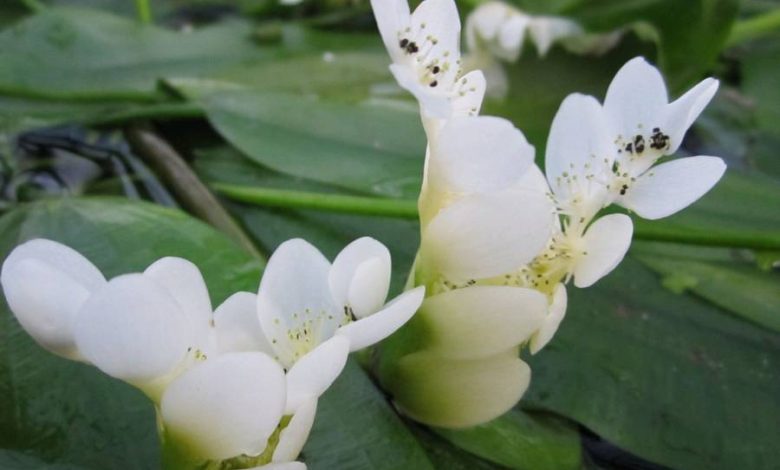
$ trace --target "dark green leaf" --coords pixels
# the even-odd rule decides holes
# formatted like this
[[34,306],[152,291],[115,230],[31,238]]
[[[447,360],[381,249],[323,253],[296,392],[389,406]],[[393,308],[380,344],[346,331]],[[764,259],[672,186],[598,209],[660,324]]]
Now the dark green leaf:
[[780,451],[773,437],[780,433],[780,407],[776,399],[780,391],[780,335],[760,329],[688,295],[677,295],[661,287],[655,275],[632,258],[626,258],[617,270],[594,287],[586,290],[570,288],[569,311],[555,339],[531,361],[534,374],[530,390],[524,399],[525,405],[551,410],[583,424],[606,439],[646,459],[676,468],[697,469],[772,468],[780,458]]
[[400,110],[385,106],[366,104],[356,106],[326,102],[280,94],[267,94],[251,92],[223,92],[208,96],[205,101],[209,120],[226,139],[254,161],[279,172],[356,191],[394,197],[415,197],[420,187],[425,141],[416,110]]
[[581,467],[581,457],[580,440],[578,430],[570,424],[548,416],[528,413],[520,410],[511,410],[510,412],[485,424],[462,430],[439,429],[437,432],[452,443],[485,459],[513,469],[532,470],[558,470],[577,469]]
[[347,470],[434,469],[422,448],[390,406],[382,394],[354,361],[350,360],[339,378],[320,400],[317,420],[303,452],[308,468],[315,470],[343,469]]
[[248,41],[249,27],[245,23],[236,22],[201,29],[188,33],[170,31],[94,10],[62,8],[46,10],[0,32],[0,91],[10,94],[70,98],[104,99],[108,98],[148,100],[155,97],[156,80],[169,76],[200,76],[237,62],[263,57],[263,52]]
[[634,248],[637,258],[664,277],[663,284],[682,281],[681,285],[666,286],[678,291],[689,290],[695,294],[719,306],[758,324],[780,333],[780,277],[777,273],[760,271],[754,263],[739,263],[722,256],[726,259],[698,259],[699,249],[692,247],[680,247],[677,252],[669,253],[669,244],[642,244]]

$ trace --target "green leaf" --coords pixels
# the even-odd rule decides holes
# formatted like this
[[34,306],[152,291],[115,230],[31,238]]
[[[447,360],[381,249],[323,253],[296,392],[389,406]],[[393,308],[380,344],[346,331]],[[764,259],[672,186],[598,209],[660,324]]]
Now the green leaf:
[[473,455],[453,445],[446,440],[423,428],[410,422],[408,424],[422,446],[424,447],[429,458],[437,469],[456,470],[497,470],[503,468],[496,465],[480,459]]
[[579,21],[590,31],[610,31],[639,23],[651,26],[658,48],[658,60],[668,79],[672,90],[680,91],[699,80],[714,64],[724,45],[739,9],[739,0],[582,0],[560,12]]
[[343,469],[348,470],[386,470],[403,468],[425,470],[434,468],[426,456],[425,452],[397,415],[393,411],[383,395],[354,361],[349,361],[340,377],[320,399],[317,420],[303,452],[307,467],[313,470]]
[[[4,449],[3,458],[10,463],[18,458],[18,468],[41,468],[42,461],[96,470],[110,468],[146,469],[159,467],[159,455],[153,406],[140,392],[101,373],[93,367],[59,358],[41,349],[20,327],[3,302],[0,313],[0,393],[4,398],[0,404],[0,448]],[[196,263],[204,273],[215,306],[235,290],[255,290],[258,283],[260,270],[257,264],[229,240],[206,225],[182,213],[157,206],[118,199],[63,199],[42,201],[22,207],[0,218],[0,251],[5,255],[16,245],[31,238],[44,237],[65,243],[83,253],[109,276],[141,270],[156,259],[167,255],[182,256]]]
[[268,94],[252,92],[221,92],[209,96],[204,100],[208,118],[223,137],[254,161],[279,172],[355,191],[393,197],[415,197],[419,190],[425,147],[425,140],[416,110],[401,110],[373,104],[350,105],[327,102],[281,94]]
[[326,52],[321,52],[271,61],[242,64],[228,68],[213,75],[210,80],[257,89],[264,91],[276,91],[307,96],[315,95],[332,99],[356,101],[370,96],[372,86],[378,83],[394,84],[393,79],[389,71],[389,59],[383,47],[379,48],[379,35],[366,36],[352,35],[342,41],[338,35],[330,37],[332,48],[315,41]]
[[539,414],[533,414],[519,410],[512,410],[502,416],[485,424],[462,430],[436,429],[437,433],[456,445],[485,459],[513,469],[536,470],[554,470],[577,469],[581,467],[581,453],[579,433],[576,428],[560,420]]
[[664,285],[668,278],[687,278],[686,284],[681,286],[682,290],[687,290],[719,306],[758,324],[780,333],[780,274],[772,272],[762,272],[753,263],[737,262],[727,260],[702,260],[697,258],[698,252],[697,248],[687,247],[681,249],[682,253],[668,253],[668,245],[656,244],[644,244],[633,247],[636,257],[649,267],[663,276]]
[[0,32],[0,91],[7,94],[44,97],[95,99],[122,99],[147,100],[156,98],[156,80],[168,76],[202,76],[214,71],[245,60],[262,58],[265,52],[248,41],[249,26],[238,21],[185,33],[166,30],[94,10],[80,9],[52,8],[44,11]]
[[748,45],[745,52],[741,55],[742,67],[741,71],[743,79],[742,85],[744,93],[754,100],[756,119],[758,126],[771,132],[776,135],[780,135],[780,76],[777,72],[780,68],[780,32],[771,37]]
[[780,392],[780,335],[765,331],[689,295],[677,295],[661,287],[656,275],[629,256],[612,274],[590,289],[569,289],[569,310],[560,330],[551,343],[531,360],[534,377],[524,400],[525,405],[552,411],[581,423],[609,441],[646,459],[674,468],[699,469],[772,468],[780,458],[780,451],[773,437],[780,433],[780,410],[776,398]]

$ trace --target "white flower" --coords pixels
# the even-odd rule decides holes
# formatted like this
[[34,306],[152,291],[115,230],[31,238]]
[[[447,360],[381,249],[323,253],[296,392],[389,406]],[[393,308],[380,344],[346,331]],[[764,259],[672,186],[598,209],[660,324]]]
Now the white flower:
[[372,238],[364,237],[353,242],[342,250],[331,265],[315,247],[300,239],[289,240],[278,247],[270,259],[260,284],[257,301],[260,323],[275,357],[288,371],[288,409],[295,407],[313,393],[320,393],[329,386],[333,375],[330,370],[338,366],[339,372],[343,364],[334,364],[329,351],[334,341],[342,342],[352,351],[367,347],[387,337],[409,320],[421,304],[424,294],[424,287],[406,292],[385,305],[390,279],[390,254],[382,244]]
[[[348,353],[348,340],[336,337],[322,346],[322,360],[329,362],[329,368],[316,371],[317,377],[313,380],[299,373],[285,375],[284,368],[268,355],[274,352],[259,327],[255,294],[239,293],[229,298],[213,314],[205,281],[196,266],[184,259],[169,257],[158,260],[141,273],[121,275],[106,282],[96,267],[79,253],[59,243],[40,239],[22,244],[11,253],[3,264],[1,280],[8,303],[23,327],[44,347],[64,356],[93,364],[105,373],[138,387],[159,405],[166,442],[191,459],[222,460],[245,454],[269,462],[284,462],[295,459],[307,437],[313,421],[317,398],[341,371]],[[278,430],[280,434],[275,449],[266,449],[268,438]],[[289,424],[279,430],[284,415],[291,416]]]
[[545,165],[547,179],[561,214],[565,216],[563,226],[554,234],[548,252],[537,260],[536,270],[553,273],[549,281],[552,286],[558,283],[561,273],[574,276],[574,284],[579,287],[587,287],[611,271],[623,258],[630,244],[633,228],[630,218],[621,214],[612,214],[592,222],[597,213],[612,202],[610,190],[613,166],[617,152],[609,136],[606,118],[599,103],[594,98],[584,95],[574,94],[567,97],[562,104],[553,121],[547,145]]
[[577,37],[583,36],[585,33],[582,27],[575,22],[567,18],[547,16],[537,16],[532,19],[528,27],[529,34],[536,46],[539,56],[545,56],[549,51],[553,44],[566,38]]
[[718,81],[709,77],[670,104],[666,88],[660,72],[639,56],[625,64],[616,75],[609,87],[604,105],[610,133],[609,137],[618,152],[614,169],[615,177],[610,188],[616,203],[647,219],[656,219],[668,216],[690,205],[712,188],[725,172],[725,163],[717,157],[700,156],[678,159],[651,168],[660,157],[673,154],[679,147],[686,132],[717,91]]
[[520,57],[526,34],[530,37],[537,49],[539,56],[545,56],[554,43],[566,38],[583,36],[585,32],[581,26],[572,20],[561,17],[529,15],[520,10],[500,1],[489,1],[479,5],[468,17],[466,21],[466,41],[470,51],[479,53],[484,51],[501,60],[508,62],[515,62]]
[[461,117],[449,119],[431,139],[424,184],[419,201],[422,237],[417,267],[418,280],[426,284],[446,282],[456,285],[513,271],[533,258],[542,250],[549,239],[552,223],[553,207],[546,194],[528,190],[519,185],[533,161],[534,149],[508,120],[491,117]]
[[372,7],[380,33],[393,62],[390,69],[400,85],[412,93],[420,103],[424,116],[430,118],[447,118],[455,112],[474,115],[478,113],[484,91],[484,77],[477,71],[461,76],[460,41],[460,21],[454,0],[424,0],[412,14],[406,0],[371,0]]
[[481,4],[467,16],[465,32],[468,49],[473,52],[485,50],[501,60],[513,62],[519,58],[531,17],[503,2],[497,1],[490,1]]

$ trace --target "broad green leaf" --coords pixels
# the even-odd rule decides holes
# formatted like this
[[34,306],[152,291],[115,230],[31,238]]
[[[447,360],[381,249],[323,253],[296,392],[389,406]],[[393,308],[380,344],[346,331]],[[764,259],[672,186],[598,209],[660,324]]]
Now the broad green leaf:
[[456,445],[485,459],[513,469],[536,470],[556,470],[577,469],[581,467],[580,437],[576,427],[548,416],[533,414],[519,410],[512,410],[502,416],[485,424],[462,430],[438,429],[436,432]]
[[221,92],[208,96],[204,102],[209,120],[225,139],[254,161],[279,172],[355,191],[393,197],[415,197],[419,189],[425,148],[425,141],[416,110],[402,110],[375,104],[350,105],[333,103],[281,94],[269,94],[250,92]]
[[[228,68],[213,75],[210,80],[265,91],[278,91],[307,96],[312,95],[354,101],[369,97],[372,87],[378,83],[395,84],[388,67],[390,61],[384,48],[379,49],[379,35],[357,36],[350,38],[350,43],[334,44],[335,48],[330,50],[324,44],[321,51],[311,54],[260,63],[242,64]],[[350,49],[341,51],[346,46]]]
[[408,422],[409,427],[414,433],[421,445],[424,447],[429,458],[433,463],[435,468],[445,470],[497,470],[503,468],[496,465],[480,459],[473,455],[455,446],[439,436],[428,430],[418,425]]
[[231,64],[250,59],[258,59],[268,52],[253,45],[248,38],[250,30],[247,24],[238,21],[200,29],[190,33],[171,31],[94,10],[70,8],[53,8],[42,12],[0,32],[0,91],[7,94],[70,98],[105,99],[110,98],[148,100],[156,97],[156,80],[168,76],[201,76]]
[[[3,457],[10,463],[18,451],[18,468],[41,468],[41,461],[62,464],[62,468],[104,469],[109,468],[150,469],[159,467],[159,456],[153,407],[140,392],[99,372],[95,368],[56,357],[37,346],[12,317],[3,302],[0,314],[0,392],[4,398],[0,404],[0,448],[4,449]],[[62,199],[42,201],[21,207],[0,218],[0,251],[4,256],[17,244],[32,238],[45,237],[65,243],[83,253],[109,276],[141,270],[158,258],[168,255],[182,256],[196,263],[203,271],[215,306],[235,290],[256,290],[260,271],[258,265],[229,240],[206,225],[180,212],[120,199]]]
[[340,377],[320,399],[317,420],[303,452],[308,468],[315,470],[341,469],[348,470],[386,470],[403,468],[424,470],[433,468],[423,449],[392,409],[384,397],[356,362],[350,360]]
[[697,258],[698,253],[695,247],[681,248],[682,253],[665,253],[668,249],[668,244],[642,244],[633,248],[637,258],[649,267],[663,276],[662,282],[672,282],[676,279],[682,279],[683,283],[678,286],[667,286],[679,292],[689,290],[693,293],[719,306],[758,324],[780,333],[780,275],[772,272],[763,272],[754,264],[725,259],[710,260]]
[[699,469],[772,468],[780,458],[775,438],[780,432],[780,406],[776,399],[780,391],[780,335],[760,329],[692,296],[674,294],[661,286],[656,275],[629,256],[616,271],[588,289],[569,288],[569,310],[560,330],[551,343],[531,360],[534,376],[523,405],[553,411],[581,423],[607,440],[644,458],[674,468]]

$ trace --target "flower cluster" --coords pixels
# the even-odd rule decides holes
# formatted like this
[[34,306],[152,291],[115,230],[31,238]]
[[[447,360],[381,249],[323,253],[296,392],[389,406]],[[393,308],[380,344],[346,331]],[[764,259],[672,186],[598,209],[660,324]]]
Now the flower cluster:
[[331,265],[317,249],[298,238],[282,244],[270,259],[257,294],[238,291],[213,310],[207,288],[199,269],[186,259],[168,257],[158,260],[141,273],[125,274],[107,281],[95,266],[75,250],[50,240],[36,239],[18,246],[5,260],[0,280],[8,303],[21,325],[41,346],[61,356],[89,364],[142,390],[156,404],[167,466],[178,468],[196,467],[210,461],[237,468],[300,469],[306,465],[294,461],[302,449],[314,420],[318,398],[340,374],[349,353],[383,339],[409,320],[422,302],[423,289],[411,290],[385,305],[390,279],[390,257],[386,248],[374,239],[362,238],[347,246]]
[[[629,61],[618,73],[609,88],[604,105],[588,95],[572,94],[564,100],[551,126],[545,157],[546,174],[534,165],[534,149],[519,131],[506,119],[476,115],[485,87],[477,88],[470,97],[471,108],[451,106],[447,115],[425,112],[437,91],[422,87],[411,90],[420,102],[422,119],[428,138],[423,184],[419,198],[421,242],[410,285],[425,286],[427,297],[413,323],[418,333],[415,341],[405,341],[404,351],[392,348],[392,365],[380,369],[381,378],[402,409],[417,420],[438,426],[459,427],[479,424],[500,415],[516,403],[530,384],[530,368],[518,357],[521,346],[528,344],[534,354],[550,341],[564,317],[567,304],[566,283],[572,280],[576,287],[588,287],[617,267],[629,248],[633,230],[631,218],[623,213],[603,215],[601,210],[615,203],[649,220],[673,214],[697,200],[719,180],[726,168],[721,158],[701,156],[679,159],[656,165],[660,158],[675,153],[689,127],[713,96],[719,83],[709,78],[670,104],[661,74],[640,57]],[[453,0],[424,0],[411,16],[404,0],[372,0],[375,17],[394,64],[390,66],[397,78],[402,67],[411,75],[422,64],[408,48],[398,53],[398,38],[405,39],[405,24],[435,25],[436,35],[428,38],[447,38],[448,56],[455,57],[460,25]],[[500,42],[521,37],[528,24],[496,14],[489,24],[501,30],[488,37]],[[486,24],[477,24],[474,31],[485,33]],[[480,71],[471,71],[469,76],[480,77]],[[388,12],[402,12],[390,18]]]

